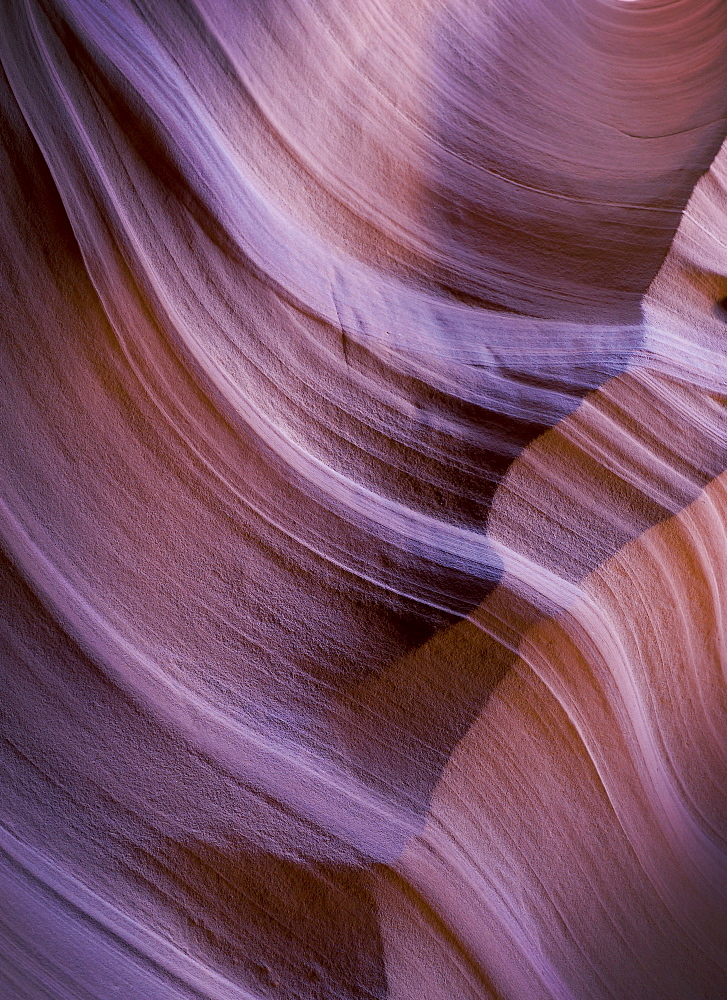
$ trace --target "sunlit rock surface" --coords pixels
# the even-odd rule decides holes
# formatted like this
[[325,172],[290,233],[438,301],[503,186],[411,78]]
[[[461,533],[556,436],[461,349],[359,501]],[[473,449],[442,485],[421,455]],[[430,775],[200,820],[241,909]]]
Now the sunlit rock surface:
[[6,0],[1,13],[0,493],[2,695],[0,699],[0,998],[10,1000],[340,1000],[722,1000],[727,994],[727,414],[727,46],[727,4],[719,0]]

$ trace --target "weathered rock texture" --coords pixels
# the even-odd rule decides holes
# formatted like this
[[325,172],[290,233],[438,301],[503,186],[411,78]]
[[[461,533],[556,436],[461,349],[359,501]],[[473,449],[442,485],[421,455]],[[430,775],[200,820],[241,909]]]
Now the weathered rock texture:
[[4,1000],[723,1000],[727,993],[727,355],[727,4],[718,0],[7,0],[1,5],[0,434],[0,997]]

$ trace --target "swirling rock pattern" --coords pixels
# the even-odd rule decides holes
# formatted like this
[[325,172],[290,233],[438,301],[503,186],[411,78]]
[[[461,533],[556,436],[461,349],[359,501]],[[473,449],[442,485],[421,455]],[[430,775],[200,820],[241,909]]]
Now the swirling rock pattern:
[[608,1000],[722,1000],[727,994],[727,695],[724,608],[727,604],[727,145],[727,6],[720,0],[7,0],[1,10],[1,481],[0,996],[9,1000],[109,1000],[114,997],[312,1000]]

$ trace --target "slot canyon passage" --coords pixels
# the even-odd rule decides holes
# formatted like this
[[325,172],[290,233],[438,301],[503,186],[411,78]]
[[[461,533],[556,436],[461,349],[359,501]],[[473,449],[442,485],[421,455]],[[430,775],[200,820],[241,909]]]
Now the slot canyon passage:
[[3,0],[0,4],[0,291],[0,590],[0,1000],[723,1000],[727,995],[727,682],[727,3],[723,0]]

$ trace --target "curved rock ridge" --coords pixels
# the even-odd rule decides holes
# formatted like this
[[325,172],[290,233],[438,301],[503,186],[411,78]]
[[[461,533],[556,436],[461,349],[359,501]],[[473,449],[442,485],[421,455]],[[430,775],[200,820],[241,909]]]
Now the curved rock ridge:
[[715,998],[727,995],[727,764],[723,620],[727,502],[727,145],[727,9],[721,0],[406,0],[154,0],[23,0],[0,9],[2,152],[0,535],[2,707],[0,711],[0,997],[18,1000],[202,997],[295,1000]]

